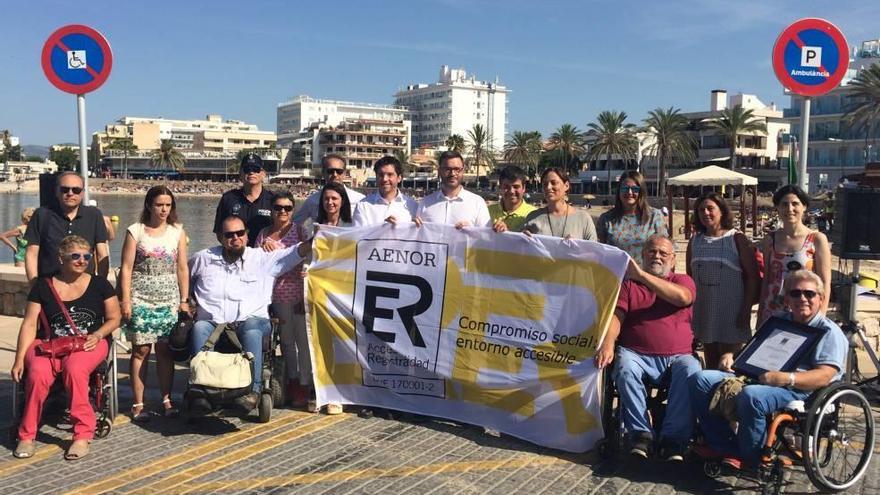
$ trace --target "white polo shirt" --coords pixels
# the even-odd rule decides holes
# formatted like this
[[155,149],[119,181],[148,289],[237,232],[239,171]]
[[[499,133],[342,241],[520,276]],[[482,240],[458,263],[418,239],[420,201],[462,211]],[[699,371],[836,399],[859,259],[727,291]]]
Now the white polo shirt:
[[492,226],[491,218],[485,200],[476,194],[461,188],[457,196],[453,198],[445,196],[440,188],[422,200],[416,215],[424,222],[440,223],[450,225],[454,225],[462,221],[466,221],[472,226]]
[[[292,220],[294,223],[301,224],[307,219],[315,220],[317,218],[321,193],[321,189],[312,193],[302,204],[301,208],[294,213]],[[345,189],[350,203],[352,215],[354,213],[356,204],[362,200],[365,196],[361,193],[345,186]]]
[[398,222],[411,222],[417,213],[418,207],[418,203],[398,190],[395,198],[389,202],[384,199],[378,191],[372,193],[357,203],[353,216],[353,225],[358,226],[375,225],[383,223],[390,216],[394,216]]
[[210,321],[218,324],[242,321],[250,317],[268,318],[267,308],[271,301],[275,278],[290,270],[303,259],[298,253],[299,242],[286,248],[268,252],[261,249],[247,247],[239,260],[231,264],[224,260],[222,246],[217,246],[199,251],[190,260],[191,289],[198,303],[197,319]]

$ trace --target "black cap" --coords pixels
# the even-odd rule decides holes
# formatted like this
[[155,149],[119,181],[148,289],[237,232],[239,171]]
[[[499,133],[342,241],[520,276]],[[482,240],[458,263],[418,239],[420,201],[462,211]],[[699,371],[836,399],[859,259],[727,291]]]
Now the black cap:
[[262,168],[263,164],[262,160],[258,154],[252,153],[247,153],[241,160],[240,165],[240,169],[247,167],[258,167]]

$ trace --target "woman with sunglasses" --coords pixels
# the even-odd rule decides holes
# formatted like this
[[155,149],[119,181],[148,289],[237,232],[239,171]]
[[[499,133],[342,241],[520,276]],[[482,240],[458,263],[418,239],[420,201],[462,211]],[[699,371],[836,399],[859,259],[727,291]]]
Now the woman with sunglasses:
[[546,203],[545,207],[532,211],[526,218],[523,231],[532,234],[545,235],[567,239],[597,240],[595,225],[590,215],[586,212],[570,205],[567,200],[567,195],[570,188],[570,183],[568,175],[565,170],[555,167],[549,167],[542,172],[541,181]]
[[615,204],[613,208],[600,216],[597,227],[597,232],[600,242],[617,247],[625,251],[635,260],[641,260],[642,247],[647,239],[652,235],[668,236],[667,227],[662,213],[659,209],[651,207],[647,201],[647,196],[643,177],[638,171],[627,171],[620,175],[618,193],[615,197]]
[[[273,306],[280,320],[280,337],[283,357],[285,361],[287,381],[287,394],[294,407],[301,407],[306,405],[312,385],[311,362],[305,323],[303,292],[302,263],[276,278],[273,289],[272,300]],[[267,251],[272,251],[299,243],[303,237],[300,227],[291,222],[295,203],[293,196],[289,191],[275,195],[272,204],[272,224],[259,232],[255,244]]]
[[[797,270],[804,269],[813,271],[820,277],[825,287],[830,287],[831,277],[831,256],[829,243],[825,234],[811,229],[804,224],[803,219],[809,204],[809,197],[801,188],[787,184],[773,194],[773,203],[777,210],[780,227],[763,238],[761,245],[765,267],[765,275],[763,279],[758,314],[758,327],[770,317],[784,313],[784,305],[783,282],[788,274]],[[823,313],[827,311],[828,303],[827,297],[823,302],[821,309]]]
[[756,300],[760,285],[754,247],[744,234],[734,229],[731,211],[725,200],[715,192],[707,192],[698,199],[693,209],[693,224],[697,233],[688,242],[686,264],[687,274],[694,278],[697,290],[694,304],[692,325],[695,337],[703,343],[706,368],[729,371],[733,361],[733,355],[751,338],[751,310]]
[[729,422],[721,416],[709,412],[709,404],[717,385],[732,374],[714,370],[706,370],[691,376],[689,385],[694,412],[698,419],[707,444],[694,449],[701,455],[709,457],[723,456],[722,463],[734,468],[741,467],[743,462],[753,465],[757,463],[765,441],[767,421],[772,413],[783,408],[792,401],[806,399],[813,392],[843,378],[844,361],[849,347],[847,338],[838,326],[821,313],[827,297],[826,287],[820,277],[811,271],[800,269],[787,275],[783,284],[783,298],[787,311],[780,317],[820,329],[822,334],[815,346],[804,357],[793,372],[768,371],[758,376],[758,383],[746,385],[735,398],[738,423],[736,433],[732,430]]
[[[344,186],[337,182],[330,182],[325,185],[321,191],[317,217],[313,223],[309,218],[304,223],[302,228],[303,234],[311,239],[320,226],[352,227],[352,209]],[[344,411],[340,403],[329,403],[326,408],[327,414],[332,415],[340,414]],[[315,408],[314,397],[314,388],[308,404],[309,410],[314,412]],[[304,262],[307,267],[311,260],[311,254]]]
[[187,259],[186,233],[178,222],[174,195],[165,185],[150,187],[146,195],[139,222],[128,227],[122,249],[122,258],[119,282],[122,314],[132,349],[130,360],[131,383],[134,400],[131,408],[132,420],[140,422],[148,421],[150,416],[145,407],[144,391],[148,368],[148,358],[154,345],[157,359],[157,372],[163,406],[163,415],[174,418],[178,412],[171,399],[174,368],[173,358],[168,345],[168,339],[180,312],[188,313],[189,277]]
[[[28,296],[28,302],[19,333],[16,353],[11,375],[15,382],[24,384],[25,390],[24,409],[18,431],[18,444],[14,452],[16,458],[33,457],[36,447],[35,441],[43,406],[59,373],[70,400],[69,415],[73,430],[73,441],[65,454],[66,460],[77,460],[87,455],[96,427],[96,417],[89,398],[90,375],[108,355],[110,345],[106,339],[120,324],[120,311],[114,288],[105,278],[90,275],[87,271],[92,256],[90,243],[78,236],[71,235],[64,238],[59,245],[60,270],[54,275],[37,279]],[[73,336],[86,336],[83,348],[60,357],[38,352],[37,347],[54,339]]]

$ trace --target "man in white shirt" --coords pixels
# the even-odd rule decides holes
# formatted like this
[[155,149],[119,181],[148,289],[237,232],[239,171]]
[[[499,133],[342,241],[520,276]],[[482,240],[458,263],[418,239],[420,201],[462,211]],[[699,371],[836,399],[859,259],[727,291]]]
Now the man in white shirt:
[[197,302],[198,308],[191,336],[191,350],[193,355],[201,350],[218,323],[237,323],[237,334],[245,351],[253,354],[253,392],[239,403],[252,409],[256,406],[261,388],[262,350],[262,338],[270,333],[271,325],[267,309],[270,304],[275,278],[291,269],[311,252],[310,243],[299,243],[289,247],[269,252],[247,246],[248,236],[244,220],[240,217],[233,215],[222,221],[219,235],[221,245],[199,251],[190,260],[191,291]]
[[[336,154],[327,154],[322,159],[322,170],[326,183],[332,182],[336,182],[340,184],[344,187],[351,205],[352,216],[354,213],[356,204],[365,197],[363,194],[344,185],[344,179],[347,175],[347,171],[344,158],[340,155]],[[307,219],[316,220],[318,213],[319,204],[321,199],[321,190],[313,192],[303,203],[301,207],[293,216],[292,221],[301,226]]]
[[377,190],[358,202],[353,215],[353,222],[355,226],[375,225],[384,222],[393,224],[411,222],[417,213],[418,205],[416,201],[402,193],[399,189],[399,184],[402,179],[402,166],[399,160],[393,156],[386,156],[377,160],[373,167],[376,176]]
[[485,201],[482,197],[466,190],[461,185],[464,169],[464,162],[461,154],[455,151],[446,151],[439,157],[439,174],[441,182],[440,189],[422,199],[415,222],[419,225],[424,222],[442,223],[452,225],[459,229],[468,226],[492,226],[491,218]]

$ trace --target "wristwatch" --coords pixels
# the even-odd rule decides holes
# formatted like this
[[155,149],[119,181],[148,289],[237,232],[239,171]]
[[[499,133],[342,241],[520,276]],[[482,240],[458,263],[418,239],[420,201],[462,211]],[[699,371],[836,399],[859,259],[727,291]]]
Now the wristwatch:
[[789,387],[795,387],[796,380],[795,379],[795,374],[794,372],[790,372],[789,375]]

